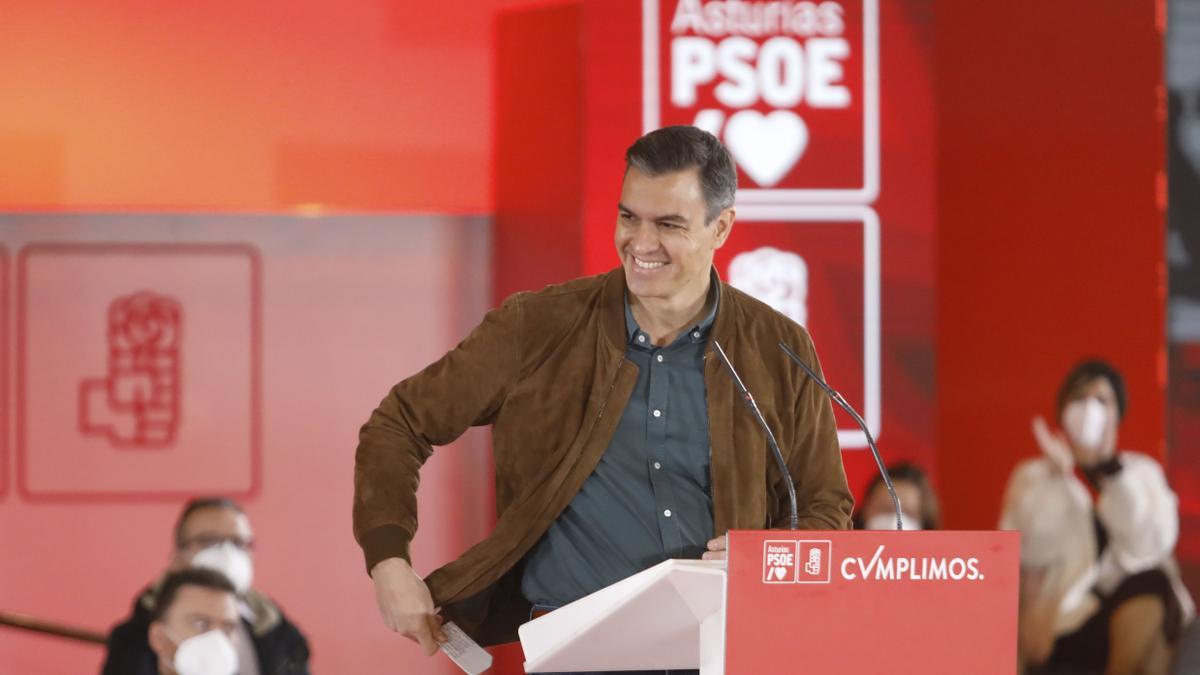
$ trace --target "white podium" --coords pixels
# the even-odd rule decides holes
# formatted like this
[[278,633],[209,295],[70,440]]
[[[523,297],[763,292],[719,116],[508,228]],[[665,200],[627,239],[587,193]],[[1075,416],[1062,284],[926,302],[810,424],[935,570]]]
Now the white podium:
[[519,628],[520,641],[526,657],[525,670],[530,673],[555,672],[685,669],[699,669],[702,675],[724,675],[724,629],[726,581],[725,561],[668,560],[653,567],[525,624]]

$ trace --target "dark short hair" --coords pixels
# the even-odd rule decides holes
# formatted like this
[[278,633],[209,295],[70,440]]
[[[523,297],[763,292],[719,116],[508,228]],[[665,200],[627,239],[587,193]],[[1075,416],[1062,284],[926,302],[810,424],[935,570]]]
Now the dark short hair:
[[725,209],[734,205],[737,180],[736,168],[728,151],[715,136],[694,126],[668,126],[653,131],[641,137],[628,148],[625,155],[626,169],[633,168],[650,176],[656,176],[692,169],[698,170],[700,181],[706,204],[706,222],[711,222]]
[[1123,419],[1127,408],[1127,395],[1122,375],[1112,365],[1101,359],[1088,359],[1077,364],[1067,375],[1060,386],[1057,397],[1057,412],[1060,419],[1066,405],[1080,389],[1098,378],[1107,379],[1115,393],[1118,410],[1119,419]]
[[230,498],[207,496],[195,498],[186,503],[177,520],[174,530],[174,540],[176,548],[180,548],[184,544],[182,540],[183,528],[186,521],[194,512],[205,509],[214,508],[229,510],[244,515],[245,511],[238,503]]
[[[904,461],[893,464],[887,468],[888,473],[894,483],[900,481],[908,482],[916,486],[921,497],[921,512],[917,515],[920,519],[922,528],[930,530],[940,529],[941,524],[939,503],[930,481],[925,471],[915,463]],[[877,473],[865,491],[863,501],[864,505],[876,489],[885,488],[882,476]],[[861,510],[855,520],[855,529],[862,529]]]
[[231,581],[223,573],[207,568],[187,568],[167,575],[157,590],[151,614],[151,621],[161,621],[176,599],[181,588],[189,586],[204,588],[236,595],[236,591]]

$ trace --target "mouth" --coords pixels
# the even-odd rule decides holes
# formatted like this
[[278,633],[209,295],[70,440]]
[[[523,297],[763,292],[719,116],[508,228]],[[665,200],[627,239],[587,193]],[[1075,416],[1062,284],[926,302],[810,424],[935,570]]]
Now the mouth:
[[630,256],[633,261],[635,268],[639,269],[639,270],[652,271],[660,269],[670,263],[663,261],[654,261],[644,260],[634,256]]

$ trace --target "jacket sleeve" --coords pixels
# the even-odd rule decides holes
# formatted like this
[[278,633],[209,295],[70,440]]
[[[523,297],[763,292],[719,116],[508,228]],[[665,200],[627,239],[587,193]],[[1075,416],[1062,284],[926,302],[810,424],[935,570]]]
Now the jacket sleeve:
[[[797,491],[798,528],[812,530],[839,530],[850,529],[854,501],[846,480],[831,402],[823,390],[807,376],[802,376],[795,400],[796,435],[791,447],[783,448]],[[813,344],[806,332],[800,331],[793,344],[798,355],[820,375],[822,371]],[[790,514],[790,506],[786,487],[781,480],[773,491],[777,498],[772,521],[776,527],[787,525]]]
[[519,329],[521,321],[520,293],[486,316],[464,341],[426,369],[394,386],[360,430],[354,477],[353,531],[364,555],[368,572],[381,560],[395,556],[410,560],[409,545],[417,529],[417,491],[420,468],[436,446],[448,444],[461,435],[468,427],[487,423],[498,411],[519,371]]
[[1176,544],[1179,530],[1178,505],[1177,498],[1168,485],[1162,469],[1153,459],[1137,453],[1120,453],[1122,469],[1114,475],[1103,480],[1097,505],[1097,512],[1109,535],[1109,546],[1118,565],[1127,573],[1136,573],[1156,566],[1166,559]]

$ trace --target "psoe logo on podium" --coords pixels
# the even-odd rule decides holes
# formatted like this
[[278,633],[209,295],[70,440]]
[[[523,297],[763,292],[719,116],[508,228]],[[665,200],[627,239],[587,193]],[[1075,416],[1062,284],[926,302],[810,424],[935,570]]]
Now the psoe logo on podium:
[[17,484],[22,495],[31,500],[138,500],[215,493],[249,497],[257,492],[260,480],[259,362],[260,358],[260,264],[256,249],[245,245],[176,244],[28,244],[17,258]]
[[790,540],[765,540],[764,544],[763,563],[763,584],[792,584],[797,582],[797,542]]
[[797,583],[810,583],[827,584],[831,582],[832,552],[831,540],[801,540],[796,542],[798,551]]
[[877,0],[825,0],[781,2],[777,0],[643,0],[643,127],[646,132],[669,125],[693,125],[713,133],[727,145],[738,166],[740,203],[871,203],[879,192],[880,156]]

